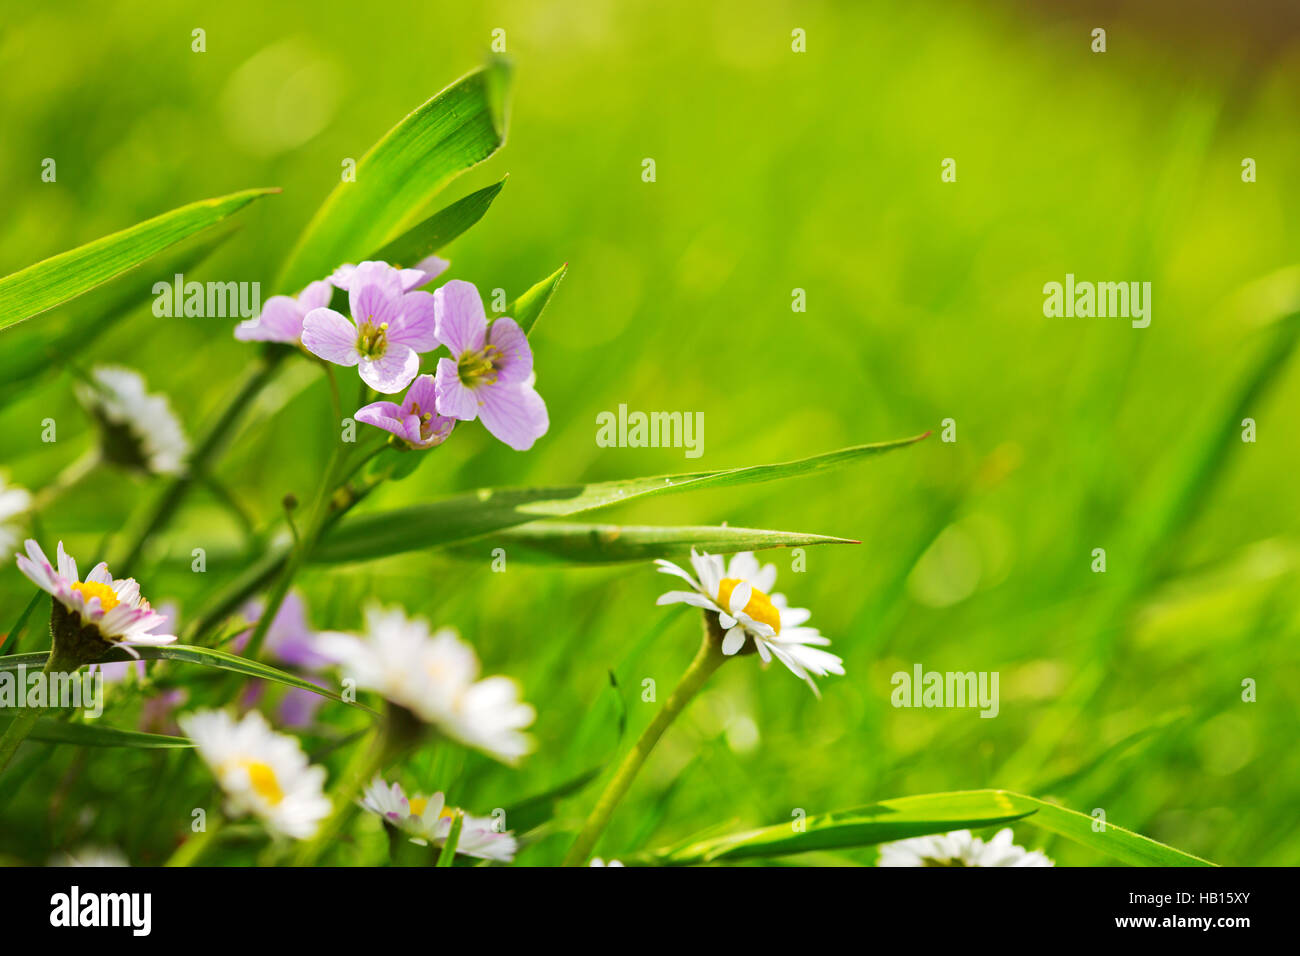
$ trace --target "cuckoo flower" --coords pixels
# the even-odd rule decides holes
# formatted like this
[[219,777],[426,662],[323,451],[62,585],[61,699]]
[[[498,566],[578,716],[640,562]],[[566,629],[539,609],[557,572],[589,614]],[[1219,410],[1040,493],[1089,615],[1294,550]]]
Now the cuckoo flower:
[[356,420],[381,428],[393,434],[411,448],[426,449],[441,444],[450,434],[457,420],[437,414],[434,376],[425,374],[416,378],[400,405],[387,401],[379,401],[359,409],[354,416]]
[[[449,268],[450,263],[436,256],[429,256],[412,268],[399,269],[403,293],[414,291],[430,282]],[[350,263],[339,266],[326,281],[345,291],[350,291],[350,283],[359,266]]]
[[303,320],[303,345],[307,350],[327,361],[347,367],[358,366],[362,381],[379,392],[391,395],[406,388],[419,372],[419,354],[437,348],[433,296],[425,292],[404,290],[402,273],[384,262],[366,261],[357,266],[346,278],[352,319],[325,307],[313,309]]
[[304,319],[309,312],[329,305],[333,289],[328,279],[310,283],[297,297],[276,294],[265,302],[260,315],[256,318],[241,322],[235,329],[235,337],[242,341],[268,341],[301,346]]
[[465,422],[480,418],[490,433],[514,449],[527,450],[549,427],[546,406],[532,384],[533,357],[524,332],[512,318],[500,317],[489,327],[483,303],[474,284],[454,279],[434,292],[437,339],[448,347],[452,357],[439,359],[435,385],[439,413]]

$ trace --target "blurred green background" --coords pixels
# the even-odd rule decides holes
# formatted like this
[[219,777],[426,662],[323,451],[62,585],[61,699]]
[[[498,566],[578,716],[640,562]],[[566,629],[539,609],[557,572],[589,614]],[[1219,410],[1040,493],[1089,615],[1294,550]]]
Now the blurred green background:
[[[14,12],[1,28],[0,275],[191,200],[261,185],[284,188],[235,217],[241,229],[193,278],[271,282],[290,245],[340,173],[403,115],[481,60],[497,27],[517,68],[507,147],[451,186],[446,201],[510,174],[489,215],[448,250],[453,276],[515,295],[567,261],[569,274],[532,337],[552,429],[529,454],[513,453],[476,426],[462,428],[414,478],[380,492],[370,509],[491,485],[558,484],[785,460],[956,423],[957,433],[822,477],[654,500],[591,519],[624,523],[717,523],[858,537],[861,546],[810,549],[805,574],[791,573],[789,553],[767,552],[792,603],[809,607],[849,672],[823,681],[821,702],[788,673],[747,658],[728,666],[666,738],[598,847],[604,857],[659,846],[716,825],[755,826],[907,794],[998,785],[1052,798],[1221,863],[1286,864],[1298,860],[1300,661],[1294,593],[1300,553],[1294,409],[1300,390],[1277,319],[1292,276],[1240,291],[1296,261],[1300,50],[1279,5],[1242,17],[1166,3],[1131,20],[1110,6],[935,2],[905,4],[485,3],[228,3],[68,3]],[[492,574],[488,550],[465,561],[436,553],[311,572],[301,580],[316,627],[357,628],[363,603],[376,597],[460,628],[492,671],[516,676],[538,711],[538,751],[517,771],[448,751],[421,754],[401,779],[485,813],[566,779],[606,755],[615,740],[607,672],[616,668],[628,711],[628,742],[652,716],[641,682],[653,678],[662,702],[696,648],[699,622],[684,609],[654,607],[668,581],[647,565],[591,569],[520,565]],[[195,755],[55,749],[16,795],[0,791],[0,855],[29,864],[86,842],[122,846],[136,863],[159,863],[183,834],[210,781]],[[309,501],[330,440],[326,388],[310,364],[296,361],[245,425],[217,472],[262,527],[275,525],[285,492]],[[138,367],[198,435],[255,355],[220,319],[154,319],[146,302],[80,359]],[[54,366],[0,409],[0,460],[13,481],[38,490],[94,441],[65,369]],[[189,548],[234,548],[240,527],[212,496],[199,492],[138,574],[149,597],[190,609],[238,567],[214,560],[205,576],[188,572]],[[140,481],[101,471],[40,516],[42,543],[90,556],[153,496]],[[1102,319],[1044,319],[1041,288],[1072,271],[1079,279],[1151,281],[1152,326]],[[1001,711],[892,709],[890,675],[919,662],[928,670],[1001,672]],[[618,408],[704,412],[704,457],[686,461],[680,449],[599,449],[595,416]],[[1261,353],[1282,361],[1247,405],[1259,442],[1240,443],[1233,396],[1254,382]],[[7,626],[31,592],[12,564],[0,574],[0,617]],[[370,819],[331,859],[370,863],[383,845]],[[1105,862],[1084,848],[1017,830],[1066,865]],[[558,834],[525,851],[521,862],[555,862],[569,840]],[[591,789],[562,805],[559,823],[579,821],[596,795]],[[86,300],[29,322],[53,332]],[[43,418],[58,420],[58,443],[40,443]],[[1108,52],[1089,51],[1095,26],[1108,28]],[[57,183],[40,182],[42,158],[57,159]],[[1258,161],[1258,183],[1241,182],[1242,158]],[[1108,549],[1107,574],[1089,570],[1096,547]],[[207,30],[207,53],[190,52],[193,28]],[[1244,678],[1258,680],[1258,702],[1241,702]],[[807,30],[807,53],[791,52],[793,28]],[[957,160],[957,182],[939,181],[945,157]],[[791,312],[794,288],[807,290],[807,313]],[[655,159],[658,181],[642,182],[642,159]],[[344,726],[354,718],[326,707],[322,720]],[[245,862],[254,851],[234,844],[224,859]]]

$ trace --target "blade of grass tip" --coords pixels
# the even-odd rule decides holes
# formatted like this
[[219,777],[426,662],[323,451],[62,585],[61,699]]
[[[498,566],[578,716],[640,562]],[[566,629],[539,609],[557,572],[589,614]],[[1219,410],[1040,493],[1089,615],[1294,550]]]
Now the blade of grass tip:
[[1108,590],[1082,628],[1090,658],[1077,679],[1055,705],[1055,717],[1042,717],[1021,747],[1003,764],[996,776],[1011,786],[1022,786],[1043,766],[1057,745],[1060,727],[1074,726],[1074,718],[1105,687],[1115,652],[1123,632],[1123,623],[1137,599],[1165,569],[1171,540],[1190,524],[1210,494],[1234,447],[1240,446],[1238,424],[1260,404],[1293,353],[1300,333],[1300,312],[1290,312],[1274,323],[1269,338],[1208,423],[1196,433],[1177,465],[1170,468],[1170,477],[1156,484],[1155,501],[1144,499],[1135,510],[1131,536],[1120,552],[1130,556],[1115,587]]
[[0,647],[0,657],[17,652],[18,641],[31,614],[45,592],[37,589],[9,631]]
[[449,867],[453,865],[456,850],[463,825],[464,815],[463,810],[457,809],[454,814],[449,832],[436,862],[436,867]]

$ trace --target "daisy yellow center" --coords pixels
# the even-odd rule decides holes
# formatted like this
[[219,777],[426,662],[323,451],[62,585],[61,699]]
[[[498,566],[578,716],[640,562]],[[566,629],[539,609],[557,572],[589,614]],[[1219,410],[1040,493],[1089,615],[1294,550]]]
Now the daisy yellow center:
[[428,804],[428,798],[424,797],[414,797],[409,800],[410,815],[419,816],[423,814]]
[[111,587],[106,584],[98,582],[78,582],[71,585],[72,589],[78,591],[88,601],[92,598],[99,598],[102,610],[106,612],[117,606],[120,602],[116,594]]
[[[781,624],[779,611],[772,603],[767,594],[751,586],[751,597],[742,611],[755,621],[769,625],[776,634],[780,633]],[[729,607],[729,602],[734,589],[742,582],[738,579],[725,578],[720,581],[719,587],[718,602],[724,608]]]
[[278,804],[283,800],[284,795],[274,771],[268,764],[259,761],[245,760],[241,764],[248,774],[251,786],[256,793],[273,806]]
[[478,384],[491,385],[495,383],[503,356],[500,350],[492,345],[486,345],[481,351],[463,353],[458,362],[458,373],[462,384],[471,387]]

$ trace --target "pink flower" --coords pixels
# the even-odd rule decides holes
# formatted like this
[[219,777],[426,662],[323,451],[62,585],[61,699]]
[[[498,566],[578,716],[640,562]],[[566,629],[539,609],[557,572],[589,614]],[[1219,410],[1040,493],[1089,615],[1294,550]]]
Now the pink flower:
[[[424,286],[449,268],[450,263],[436,256],[429,256],[413,268],[399,269],[403,292],[409,292]],[[358,267],[353,264],[345,264],[338,267],[326,281],[345,291],[350,291],[350,282]]]
[[455,419],[438,414],[436,400],[434,377],[428,374],[417,377],[400,406],[392,402],[379,401],[359,409],[354,416],[356,420],[381,428],[395,435],[412,448],[425,449],[441,444],[450,434],[455,424]]
[[235,337],[242,341],[268,341],[299,345],[302,337],[304,318],[313,309],[328,306],[333,290],[328,280],[311,282],[296,298],[283,295],[273,296],[266,301],[260,315],[256,318],[241,322],[235,330]]
[[438,362],[435,384],[438,413],[468,422],[480,417],[489,432],[514,449],[527,450],[550,427],[546,406],[532,384],[533,357],[524,332],[512,318],[499,317],[489,327],[482,301],[473,283],[453,279],[433,293],[436,319],[436,336],[452,353]]
[[302,340],[306,349],[324,360],[347,367],[359,366],[360,378],[380,393],[396,393],[407,387],[419,371],[419,354],[438,348],[433,296],[427,292],[405,291],[402,273],[386,263],[369,261],[360,264],[344,278],[349,296],[351,319],[325,307],[315,308],[304,318]]

